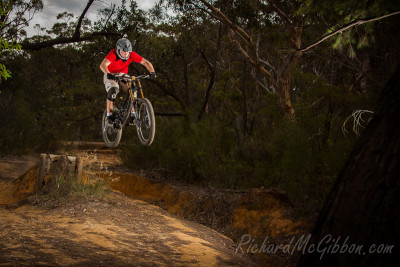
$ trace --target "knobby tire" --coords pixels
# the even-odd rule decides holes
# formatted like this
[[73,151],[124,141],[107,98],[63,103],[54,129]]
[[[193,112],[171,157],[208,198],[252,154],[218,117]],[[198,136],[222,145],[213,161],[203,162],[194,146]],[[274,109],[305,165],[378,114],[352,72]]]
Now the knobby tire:
[[115,129],[112,125],[111,127],[106,125],[106,120],[107,110],[105,110],[103,114],[102,123],[102,131],[103,139],[107,146],[111,148],[113,148],[117,147],[121,139],[122,133],[122,124],[120,129]]
[[141,144],[146,146],[150,146],[154,140],[155,132],[155,117],[153,108],[151,102],[146,98],[139,98],[137,104],[138,119],[136,122],[137,133]]

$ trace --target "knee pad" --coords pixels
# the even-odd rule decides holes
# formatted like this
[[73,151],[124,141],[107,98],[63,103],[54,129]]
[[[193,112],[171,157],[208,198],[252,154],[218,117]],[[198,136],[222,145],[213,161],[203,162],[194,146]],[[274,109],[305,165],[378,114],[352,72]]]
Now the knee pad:
[[107,99],[111,101],[115,101],[117,93],[117,88],[115,87],[111,87],[108,92],[107,97]]

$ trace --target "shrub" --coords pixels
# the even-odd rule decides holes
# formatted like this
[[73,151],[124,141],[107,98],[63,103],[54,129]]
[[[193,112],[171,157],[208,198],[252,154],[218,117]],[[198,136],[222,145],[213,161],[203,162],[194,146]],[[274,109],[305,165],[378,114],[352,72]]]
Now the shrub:
[[70,176],[61,176],[63,175],[53,177],[43,191],[43,195],[46,195],[56,202],[66,204],[67,202],[71,202],[77,199],[90,199],[88,198],[102,199],[105,195],[108,188],[108,183],[104,180],[99,178],[90,183],[85,184],[77,180],[76,177]]
[[150,147],[141,146],[136,139],[134,129],[128,133],[124,132],[123,156],[126,163],[131,169],[146,169],[167,170],[172,178],[188,183],[201,184],[205,183],[225,188],[276,187],[287,192],[292,200],[305,209],[314,209],[319,207],[343,164],[356,139],[344,137],[340,131],[335,129],[341,129],[340,118],[332,119],[333,115],[323,110],[313,110],[312,106],[300,105],[296,107],[298,111],[295,121],[290,121],[274,111],[275,107],[266,106],[259,112],[257,125],[251,133],[244,132],[242,141],[238,136],[237,130],[219,114],[209,115],[196,123],[189,122],[183,118],[157,118],[157,129],[155,141]]

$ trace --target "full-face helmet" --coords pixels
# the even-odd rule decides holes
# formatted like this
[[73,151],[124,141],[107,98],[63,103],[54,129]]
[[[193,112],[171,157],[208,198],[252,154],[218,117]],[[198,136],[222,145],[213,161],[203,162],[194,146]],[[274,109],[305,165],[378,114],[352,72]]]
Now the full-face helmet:
[[128,60],[130,53],[129,53],[128,57],[122,57],[122,56],[119,51],[121,50],[125,52],[133,52],[132,51],[132,46],[131,42],[127,39],[126,38],[122,38],[118,40],[116,44],[116,53],[118,57],[124,61],[124,62]]

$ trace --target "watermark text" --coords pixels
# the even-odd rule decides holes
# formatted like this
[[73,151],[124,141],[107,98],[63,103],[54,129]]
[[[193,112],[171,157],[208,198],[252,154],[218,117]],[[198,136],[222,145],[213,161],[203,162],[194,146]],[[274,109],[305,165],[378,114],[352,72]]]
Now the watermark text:
[[235,251],[237,253],[264,253],[269,254],[284,253],[292,255],[297,252],[304,254],[311,253],[316,253],[320,254],[320,260],[327,254],[337,254],[335,253],[346,254],[344,253],[362,255],[371,254],[391,254],[395,245],[389,244],[373,244],[367,247],[361,244],[354,244],[349,241],[349,236],[345,237],[340,236],[336,238],[329,234],[325,236],[316,244],[310,242],[311,238],[311,234],[294,237],[286,244],[277,244],[269,241],[268,236],[263,240],[262,244],[256,242],[249,234],[245,234],[241,238]]

